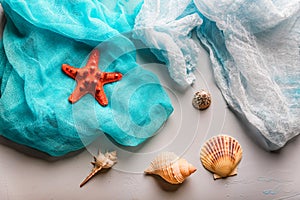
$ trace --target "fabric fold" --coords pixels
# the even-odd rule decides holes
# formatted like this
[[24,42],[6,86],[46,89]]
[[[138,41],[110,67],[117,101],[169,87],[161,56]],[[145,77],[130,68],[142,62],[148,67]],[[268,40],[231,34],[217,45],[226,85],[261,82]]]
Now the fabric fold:
[[174,81],[180,85],[185,87],[193,83],[195,76],[193,72],[197,66],[198,62],[198,55],[200,51],[197,45],[190,36],[191,31],[202,23],[202,20],[197,13],[193,13],[186,15],[182,15],[191,3],[191,0],[178,1],[176,0],[172,1],[154,0],[155,1],[145,0],[141,9],[135,20],[134,32],[133,33],[134,38],[141,40],[148,47],[149,47],[159,60],[166,63],[171,77]]
[[[1,89],[0,104],[0,134],[13,141],[39,150],[54,156],[59,156],[86,147],[101,134],[105,133],[122,145],[131,146],[139,145],[153,135],[169,117],[173,110],[169,97],[154,74],[140,67],[135,60],[135,47],[131,41],[122,34],[132,30],[134,19],[142,2],[123,1],[16,1],[1,1],[7,20],[3,35],[0,66]],[[108,107],[101,107],[92,95],[86,95],[73,105],[67,99],[76,86],[76,81],[64,74],[61,68],[64,63],[81,69],[85,64],[90,52],[96,47],[100,52],[99,69],[106,72],[119,72],[123,74],[122,80],[104,85],[104,90],[109,101]],[[134,80],[139,77],[143,77],[143,84]],[[131,88],[131,95],[127,94],[128,88]],[[152,92],[147,94],[146,90]],[[124,125],[122,121],[128,122]]]
[[[281,3],[267,0],[262,0],[252,1],[248,0],[234,1],[225,1],[221,4],[217,1],[195,0],[195,4],[200,12],[205,16],[203,25],[199,27],[197,33],[199,38],[209,49],[216,81],[224,97],[231,108],[242,118],[244,122],[256,128],[265,144],[266,149],[271,150],[276,150],[282,147],[291,139],[300,133],[300,58],[299,50],[300,42],[300,23],[299,19],[300,13],[300,3],[298,0],[292,1],[286,1]],[[253,135],[256,133],[248,133]]]
[[146,0],[136,18],[134,29],[134,36],[144,42],[148,47],[153,48],[153,52],[159,59],[167,64],[170,75],[178,84],[186,86],[192,83],[195,78],[192,72],[197,65],[199,51],[197,42],[189,37],[191,30],[195,30],[200,42],[205,45],[209,51],[215,79],[227,103],[245,124],[253,128],[250,135],[258,135],[267,150],[275,150],[281,148],[291,139],[300,134],[300,67],[300,57],[299,53],[300,41],[300,24],[299,20],[300,10],[300,0],[285,1],[257,0],[253,1],[247,0],[231,1],[204,0],[182,1],[174,0],[166,2],[158,0],[154,1]]

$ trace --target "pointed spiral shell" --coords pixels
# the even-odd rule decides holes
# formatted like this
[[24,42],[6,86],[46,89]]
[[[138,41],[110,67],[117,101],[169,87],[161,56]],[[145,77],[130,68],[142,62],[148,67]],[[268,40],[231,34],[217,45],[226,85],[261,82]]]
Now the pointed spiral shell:
[[94,176],[102,169],[107,169],[112,167],[117,161],[117,151],[107,152],[104,154],[103,155],[99,149],[97,157],[94,156],[94,162],[91,162],[91,163],[93,166],[93,168],[89,175],[88,175],[80,185],[81,188],[84,185]]
[[149,167],[144,171],[147,174],[155,174],[161,176],[163,179],[172,184],[179,184],[183,182],[186,178],[196,171],[196,168],[185,160],[186,159],[180,158],[175,154],[171,152],[164,152],[160,154],[151,162],[151,163]]
[[240,145],[237,140],[230,136],[226,135],[218,135],[220,136],[215,136],[210,139],[206,141],[201,150],[200,157],[202,163],[205,168],[213,173],[214,173],[214,179],[223,178],[230,176],[237,175],[237,167],[242,157],[242,149]]
[[111,168],[117,161],[117,153],[116,151],[108,152],[104,153],[106,154],[102,154],[99,150],[97,157],[94,157],[95,162],[91,163],[95,165],[95,167],[104,168]]

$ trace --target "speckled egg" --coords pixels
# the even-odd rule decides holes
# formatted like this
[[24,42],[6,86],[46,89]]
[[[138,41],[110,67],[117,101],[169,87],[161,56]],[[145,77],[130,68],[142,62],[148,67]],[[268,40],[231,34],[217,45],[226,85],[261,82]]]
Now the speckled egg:
[[192,103],[194,107],[200,110],[204,110],[208,108],[211,104],[211,97],[210,93],[204,90],[200,90],[202,91],[199,91],[195,93],[193,98]]

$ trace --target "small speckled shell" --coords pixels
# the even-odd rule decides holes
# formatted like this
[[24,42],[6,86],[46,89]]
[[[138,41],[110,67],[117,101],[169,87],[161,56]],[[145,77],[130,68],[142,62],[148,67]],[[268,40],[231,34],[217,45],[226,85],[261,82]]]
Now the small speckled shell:
[[242,157],[242,149],[240,145],[237,140],[230,136],[226,135],[218,135],[220,136],[215,136],[208,140],[203,146],[201,150],[200,157],[202,163],[205,168],[210,171],[214,174],[214,179],[223,178],[230,176],[237,175],[237,167]]
[[179,184],[183,182],[186,178],[196,171],[196,168],[185,160],[186,159],[180,158],[175,154],[171,152],[164,152],[160,154],[151,162],[151,164],[145,171],[146,174],[155,174],[161,176],[163,179],[172,184]]
[[194,107],[200,110],[204,110],[208,108],[211,104],[211,97],[210,93],[206,92],[208,91],[200,90],[202,91],[199,91],[195,93],[193,98],[192,103]]

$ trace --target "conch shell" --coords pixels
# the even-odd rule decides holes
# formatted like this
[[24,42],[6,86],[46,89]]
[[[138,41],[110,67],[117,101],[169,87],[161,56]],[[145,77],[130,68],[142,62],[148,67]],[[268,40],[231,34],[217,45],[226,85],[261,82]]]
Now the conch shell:
[[104,153],[106,154],[102,154],[99,150],[97,157],[94,156],[94,162],[92,162],[90,163],[94,166],[91,172],[86,178],[80,185],[81,188],[84,184],[85,184],[97,173],[102,169],[105,168],[103,169],[111,168],[117,161],[117,153],[116,151],[108,152]]
[[230,176],[237,175],[237,167],[242,157],[242,149],[240,145],[237,140],[230,136],[226,135],[218,135],[220,136],[215,136],[210,139],[206,141],[201,150],[200,159],[204,167],[208,170],[214,174],[214,179],[224,178]]
[[183,182],[186,178],[196,171],[196,168],[185,160],[186,159],[180,158],[175,154],[171,152],[164,152],[160,154],[151,162],[151,164],[144,172],[147,174],[155,174],[161,176],[163,179],[172,184],[179,184]]

